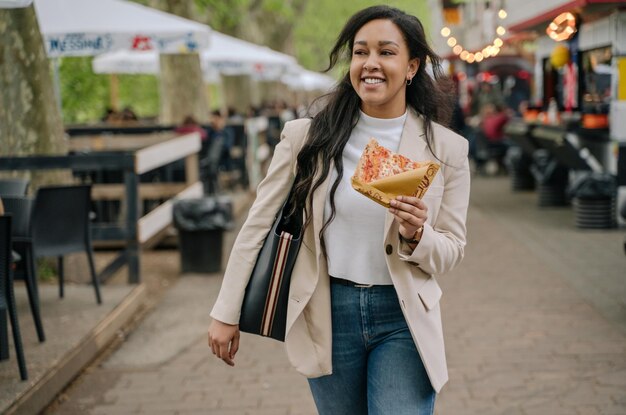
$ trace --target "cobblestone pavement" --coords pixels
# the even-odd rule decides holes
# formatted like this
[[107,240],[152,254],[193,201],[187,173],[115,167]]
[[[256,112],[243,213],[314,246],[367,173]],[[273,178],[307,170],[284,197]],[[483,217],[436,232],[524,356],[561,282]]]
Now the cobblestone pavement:
[[[438,278],[444,290],[442,304],[450,377],[450,381],[438,398],[437,415],[493,414],[582,415],[626,413],[626,258],[623,251],[624,231],[583,231],[575,229],[571,208],[538,209],[534,193],[512,193],[506,178],[477,178],[473,184],[469,226],[469,242],[464,262],[452,274]],[[305,380],[288,365],[281,343],[244,335],[235,368],[230,368],[213,358],[206,345],[207,314],[219,287],[219,276],[183,276],[166,294],[154,310],[126,339],[119,348],[90,367],[45,413],[54,414],[316,414]],[[179,258],[172,252],[162,254]]]

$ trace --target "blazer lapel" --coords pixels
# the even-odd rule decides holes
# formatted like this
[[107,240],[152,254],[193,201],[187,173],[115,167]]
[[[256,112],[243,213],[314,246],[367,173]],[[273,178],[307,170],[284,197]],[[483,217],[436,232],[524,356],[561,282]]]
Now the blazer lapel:
[[[414,161],[422,161],[425,156],[427,144],[423,124],[422,118],[409,109],[401,137],[398,152]],[[384,240],[387,240],[388,236],[394,217],[391,213],[387,211],[385,221]]]
[[321,243],[318,236],[323,226],[324,220],[324,211],[326,200],[328,187],[331,181],[332,172],[334,168],[334,162],[331,160],[328,177],[324,181],[313,194],[313,229],[316,248],[318,271],[320,268],[322,256]]

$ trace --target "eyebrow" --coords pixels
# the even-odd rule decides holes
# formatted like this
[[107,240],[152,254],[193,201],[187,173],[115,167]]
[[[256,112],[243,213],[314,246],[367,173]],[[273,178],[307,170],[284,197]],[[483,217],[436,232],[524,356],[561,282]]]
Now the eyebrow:
[[[399,46],[396,42],[388,40],[378,41],[378,45],[381,46],[389,45],[390,44],[399,47]],[[367,42],[363,40],[359,41],[355,41],[354,44],[356,45],[360,45],[367,46]]]

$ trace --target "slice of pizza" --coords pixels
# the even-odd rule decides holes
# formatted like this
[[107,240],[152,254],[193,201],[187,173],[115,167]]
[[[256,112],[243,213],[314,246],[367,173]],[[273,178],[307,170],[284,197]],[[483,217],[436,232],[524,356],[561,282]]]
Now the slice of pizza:
[[439,169],[439,164],[429,161],[419,162],[413,161],[403,155],[395,153],[379,144],[375,139],[371,138],[361,156],[355,172],[352,178],[352,186],[361,193],[380,204],[388,208],[391,200],[400,195],[415,196],[422,198],[433,179]]

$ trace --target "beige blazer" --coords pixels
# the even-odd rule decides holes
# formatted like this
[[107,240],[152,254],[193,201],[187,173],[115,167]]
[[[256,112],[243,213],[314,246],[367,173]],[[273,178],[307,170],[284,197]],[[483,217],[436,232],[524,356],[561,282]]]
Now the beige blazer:
[[[433,124],[435,154],[445,162],[423,199],[428,207],[428,219],[420,242],[413,252],[399,240],[397,224],[390,213],[386,214],[385,232],[381,237],[380,249],[385,252],[387,265],[408,325],[433,387],[438,393],[448,379],[439,302],[442,292],[434,276],[449,272],[463,257],[466,240],[466,215],[469,201],[470,177],[468,162],[468,144],[464,138],[437,124]],[[292,276],[287,317],[286,349],[290,361],[297,370],[308,377],[317,377],[332,373],[330,284],[326,261],[322,254],[318,235],[322,227],[326,194],[331,180],[327,179],[313,194],[312,225],[307,227]],[[310,123],[307,118],[287,123],[282,133],[281,141],[277,146],[266,177],[259,185],[256,199],[236,240],[230,256],[219,295],[211,313],[212,318],[230,324],[237,324],[246,286],[258,253],[278,211],[290,191],[295,175],[296,158],[305,140]],[[398,152],[416,161],[436,160],[427,147],[421,117],[409,111]]]

